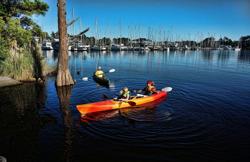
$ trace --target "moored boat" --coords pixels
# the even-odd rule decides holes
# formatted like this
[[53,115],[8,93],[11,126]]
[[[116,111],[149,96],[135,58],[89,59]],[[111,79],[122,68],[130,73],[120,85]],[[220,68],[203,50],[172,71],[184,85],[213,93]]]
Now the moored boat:
[[234,50],[238,52],[242,50],[241,49],[240,47],[236,47]]
[[41,48],[43,49],[41,50],[53,50],[52,43],[49,41],[44,41]]
[[95,45],[91,47],[91,50],[94,51],[106,51],[108,49],[104,46],[99,46]]

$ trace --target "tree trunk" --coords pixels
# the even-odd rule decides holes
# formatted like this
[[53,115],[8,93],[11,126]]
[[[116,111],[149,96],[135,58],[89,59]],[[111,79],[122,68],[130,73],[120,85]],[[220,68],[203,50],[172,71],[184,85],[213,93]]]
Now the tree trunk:
[[56,82],[57,86],[73,85],[74,83],[72,77],[68,68],[68,54],[67,35],[66,16],[65,5],[66,7],[66,1],[64,0],[58,0],[58,20],[59,38],[59,53],[57,70],[58,70]]

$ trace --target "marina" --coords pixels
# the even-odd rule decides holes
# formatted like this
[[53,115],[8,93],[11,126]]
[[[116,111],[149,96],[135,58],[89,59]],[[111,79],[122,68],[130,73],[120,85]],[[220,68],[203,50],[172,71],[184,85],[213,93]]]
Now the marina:
[[[234,41],[236,42],[231,44],[233,45],[221,45],[221,41],[214,41],[215,45],[211,46],[207,46],[203,44],[205,40],[201,41],[201,42],[187,41],[179,42],[181,41],[171,42],[165,42],[164,44],[160,45],[154,45],[158,43],[156,43],[151,41],[144,38],[140,38],[140,39],[130,41],[130,39],[126,46],[122,42],[121,44],[99,45],[93,44],[95,45],[85,44],[81,43],[80,41],[72,42],[69,44],[73,44],[68,46],[69,51],[170,51],[181,50],[179,51],[188,50],[207,50],[205,49],[214,50],[230,50],[241,51],[243,44],[247,47],[243,47],[244,51],[249,49],[247,48],[250,44],[250,39],[247,40],[243,42],[239,41]],[[52,42],[53,43],[46,41],[47,45],[43,44],[42,48],[43,50],[47,50],[58,49],[57,40],[59,39],[54,39],[54,43]],[[188,42],[192,42],[192,45],[187,45],[190,43]],[[53,44],[53,47],[50,45]],[[236,44],[241,44],[239,45]]]

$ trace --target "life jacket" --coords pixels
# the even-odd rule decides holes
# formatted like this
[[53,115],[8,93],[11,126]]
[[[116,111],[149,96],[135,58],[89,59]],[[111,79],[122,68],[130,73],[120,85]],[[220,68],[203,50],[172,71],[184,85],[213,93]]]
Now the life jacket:
[[147,85],[147,87],[145,87],[144,91],[145,89],[145,95],[151,95],[155,93],[156,91],[156,90],[155,86],[151,85]]
[[103,78],[104,76],[104,72],[101,70],[97,70],[96,69],[95,76],[99,78]]
[[148,85],[147,87],[147,91],[150,92],[155,92],[156,90],[155,86],[151,85]]
[[124,98],[129,98],[130,96],[130,91],[126,91],[126,93],[123,89],[121,92],[121,96],[119,97]]

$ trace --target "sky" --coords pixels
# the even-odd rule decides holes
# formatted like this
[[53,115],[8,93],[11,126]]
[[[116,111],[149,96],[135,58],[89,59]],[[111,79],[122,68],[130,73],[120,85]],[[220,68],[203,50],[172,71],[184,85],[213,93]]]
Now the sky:
[[[72,26],[67,29],[70,34],[77,33],[89,27],[90,31],[85,35],[90,36],[94,36],[98,38],[107,37],[127,37],[131,38],[142,37],[149,38],[155,40],[200,40],[206,37],[211,36],[218,38],[226,36],[234,40],[238,40],[242,35],[250,35],[250,0],[174,0],[176,1],[170,0],[66,0],[67,19],[68,23],[73,17],[75,18],[79,17],[79,20]],[[33,19],[39,24],[40,24],[43,30],[49,33],[57,31],[57,0],[44,0],[50,7],[45,16],[33,16]]]

